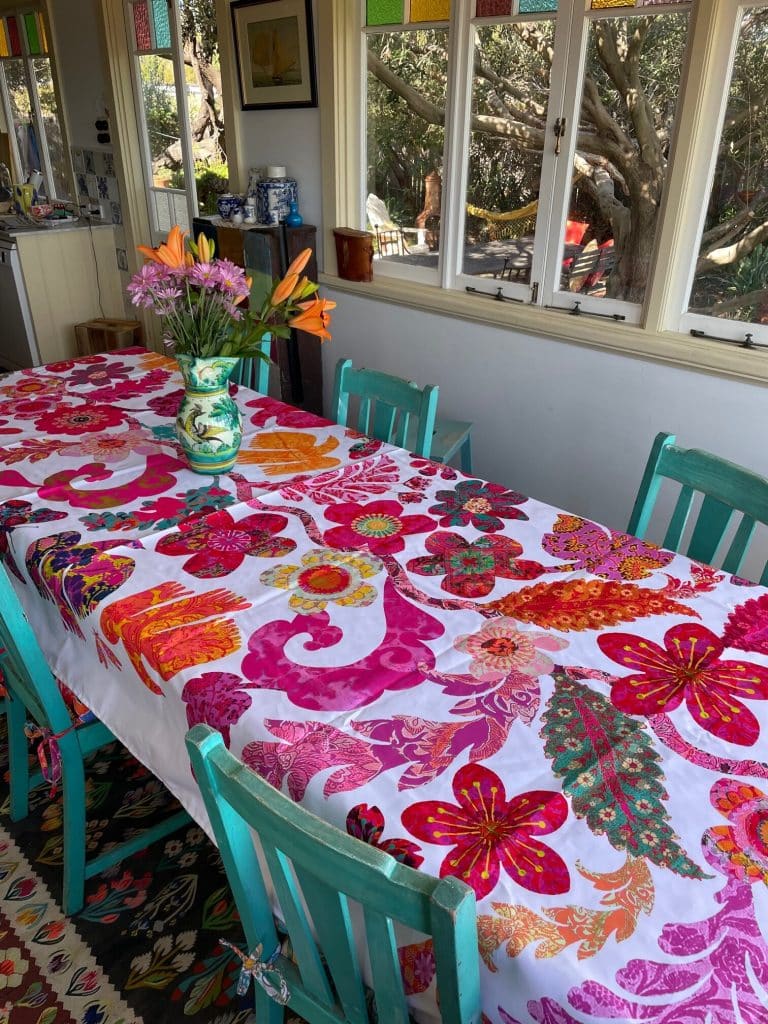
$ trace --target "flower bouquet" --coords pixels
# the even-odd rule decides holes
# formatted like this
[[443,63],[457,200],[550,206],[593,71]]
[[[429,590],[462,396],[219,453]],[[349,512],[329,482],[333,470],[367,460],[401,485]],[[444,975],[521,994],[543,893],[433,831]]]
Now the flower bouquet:
[[139,246],[147,261],[127,286],[133,305],[150,309],[162,319],[163,340],[178,362],[186,385],[176,421],[176,433],[192,469],[202,473],[219,473],[229,470],[235,462],[242,436],[240,411],[228,393],[228,377],[241,358],[268,358],[263,343],[272,337],[289,337],[293,328],[317,335],[322,340],[330,337],[328,327],[334,302],[316,296],[318,285],[301,274],[312,254],[309,248],[299,254],[256,311],[242,308],[252,284],[242,269],[229,260],[214,258],[214,245],[201,233],[196,242],[185,242],[186,233],[174,225],[166,241],[156,248]]

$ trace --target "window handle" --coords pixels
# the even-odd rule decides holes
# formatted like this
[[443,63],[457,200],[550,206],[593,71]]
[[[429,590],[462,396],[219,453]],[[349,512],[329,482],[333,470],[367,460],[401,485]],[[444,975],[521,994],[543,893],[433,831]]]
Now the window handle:
[[559,157],[561,150],[561,139],[564,137],[566,129],[566,117],[558,117],[555,122],[553,130],[556,138],[555,151],[555,155]]

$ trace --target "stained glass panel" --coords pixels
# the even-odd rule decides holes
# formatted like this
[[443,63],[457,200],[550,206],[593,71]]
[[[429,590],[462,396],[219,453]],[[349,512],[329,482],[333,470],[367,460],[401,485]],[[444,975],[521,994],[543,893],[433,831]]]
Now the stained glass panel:
[[171,47],[171,35],[168,14],[168,9],[166,0],[152,0],[152,12],[154,25],[155,47],[159,49],[166,49]]
[[9,40],[11,54],[15,56],[20,56],[22,52],[17,20],[15,16],[8,16],[6,19],[6,24]]
[[476,7],[476,17],[480,18],[485,17],[501,17],[510,15],[512,12],[512,0],[477,0]]
[[41,52],[43,54],[48,54],[48,44],[45,26],[44,18],[41,12],[37,12],[38,34],[40,42]]
[[151,50],[152,46],[150,30],[149,17],[146,0],[139,0],[139,2],[133,4],[133,12],[136,47],[139,52]]
[[26,13],[23,17],[28,50],[31,55],[38,56],[41,51],[40,42],[38,34],[37,19],[34,13]]
[[367,25],[402,24],[404,17],[404,0],[367,0]]
[[6,57],[10,56],[8,38],[5,27],[4,19],[0,18],[0,57]]
[[601,9],[627,7],[634,7],[635,5],[634,0],[626,1],[628,0],[592,0],[591,5],[591,9]]
[[411,0],[410,11],[410,22],[414,23],[419,22],[447,21],[450,16],[450,0]]
[[558,7],[557,0],[520,0],[519,11],[521,14],[528,13],[543,13],[556,11]]

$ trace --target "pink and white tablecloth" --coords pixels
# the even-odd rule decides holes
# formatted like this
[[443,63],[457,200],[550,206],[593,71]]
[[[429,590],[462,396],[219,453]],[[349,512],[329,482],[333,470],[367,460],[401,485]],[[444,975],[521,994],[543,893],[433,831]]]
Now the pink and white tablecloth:
[[[651,1024],[764,1024],[768,1019],[768,592],[493,484],[466,477],[241,388],[237,395],[247,428],[236,471],[212,480],[187,471],[172,432],[182,382],[172,361],[134,350],[51,365],[0,379],[0,550],[53,669],[205,825],[207,819],[185,755],[184,736],[190,724],[208,721],[249,765],[323,817],[427,872],[458,874],[477,891],[484,1011],[494,1024],[641,1021]],[[415,942],[400,951],[409,990],[432,996],[434,968],[428,944]]]

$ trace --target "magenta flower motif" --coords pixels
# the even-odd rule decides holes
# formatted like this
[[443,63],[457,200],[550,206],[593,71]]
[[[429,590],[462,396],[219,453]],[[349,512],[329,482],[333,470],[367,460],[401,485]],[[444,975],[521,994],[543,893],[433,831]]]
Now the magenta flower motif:
[[292,539],[278,536],[288,523],[284,516],[270,513],[255,513],[236,522],[227,510],[221,509],[203,519],[182,524],[180,530],[161,538],[155,551],[168,555],[192,555],[183,565],[184,570],[201,579],[208,579],[222,577],[237,569],[247,556],[277,558],[292,552],[296,545]]
[[181,401],[184,395],[184,389],[177,389],[167,393],[165,393],[152,398],[147,401],[147,408],[160,417],[174,417],[178,410]]
[[503,519],[518,519],[527,520],[528,516],[516,506],[528,500],[524,495],[505,488],[501,485],[477,480],[460,481],[453,491],[441,490],[436,492],[437,504],[430,507],[429,511],[441,516],[439,522],[441,527],[473,525],[480,532],[495,532],[503,528]]
[[751,784],[735,779],[720,779],[712,787],[710,797],[713,806],[728,820],[729,824],[713,826],[705,832],[702,842],[705,856],[709,863],[722,873],[750,883],[761,882],[768,885],[768,796]]
[[126,414],[123,410],[103,404],[83,402],[77,405],[61,404],[36,419],[35,425],[43,434],[65,434],[76,435],[93,432],[100,432],[123,422]]
[[182,699],[186,704],[187,721],[190,728],[198,723],[207,724],[221,732],[226,746],[230,746],[230,729],[251,706],[251,697],[242,689],[249,685],[240,677],[231,673],[215,672],[205,672],[199,677],[189,680],[182,691]]
[[409,560],[406,567],[409,572],[425,576],[444,576],[441,588],[450,593],[466,598],[484,597],[494,589],[497,578],[514,580],[538,578],[545,570],[540,563],[519,558],[523,550],[521,545],[511,538],[503,536],[484,536],[471,543],[457,534],[437,532],[427,538],[425,546],[429,554]]
[[443,801],[423,801],[406,808],[402,815],[402,823],[416,838],[424,842],[452,847],[440,866],[440,877],[457,876],[474,889],[478,899],[485,897],[497,887],[501,866],[517,884],[532,892],[551,895],[567,892],[570,887],[569,870],[560,856],[541,841],[540,837],[558,830],[568,817],[568,805],[560,792],[538,790],[523,793],[507,801],[503,782],[495,773],[481,764],[469,763],[458,770],[453,781],[453,791],[457,801],[456,805]]
[[108,384],[114,381],[121,381],[128,377],[131,368],[122,363],[101,363],[99,364],[92,364],[79,369],[75,369],[70,375],[70,381],[72,385],[88,385],[99,386]]
[[414,868],[418,868],[424,860],[417,845],[408,840],[400,838],[382,838],[385,824],[384,816],[377,806],[369,807],[365,802],[352,808],[346,816],[346,830],[348,834],[385,852],[400,862]]
[[405,546],[405,536],[433,531],[435,521],[424,515],[402,515],[403,507],[399,502],[391,500],[375,500],[365,504],[350,502],[332,506],[324,511],[327,520],[341,524],[326,531],[323,539],[331,548],[354,549],[364,548],[379,556],[401,552]]

